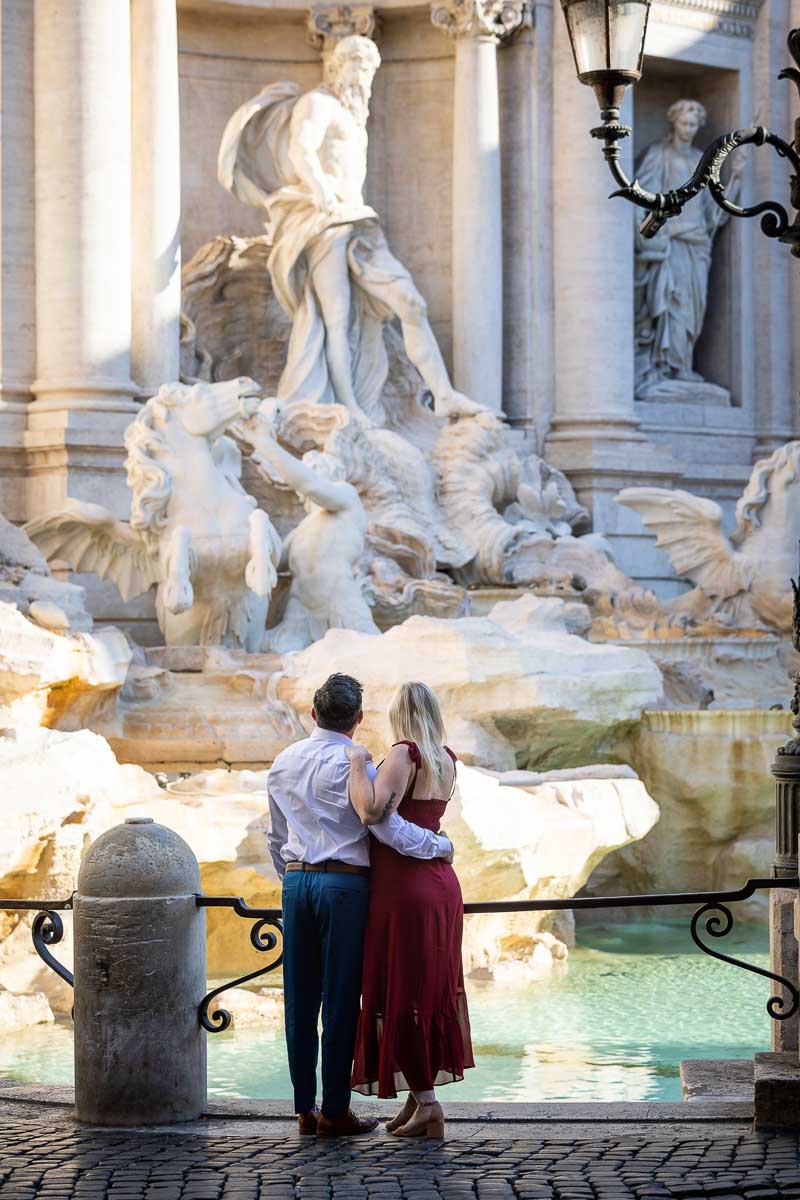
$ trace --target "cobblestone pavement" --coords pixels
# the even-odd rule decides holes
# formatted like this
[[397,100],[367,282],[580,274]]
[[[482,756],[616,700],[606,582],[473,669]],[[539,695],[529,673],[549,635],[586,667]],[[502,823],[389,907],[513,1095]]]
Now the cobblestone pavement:
[[482,1136],[468,1140],[402,1142],[383,1134],[331,1142],[311,1138],[262,1136],[259,1129],[244,1137],[79,1130],[54,1113],[54,1121],[0,1121],[0,1193],[4,1199],[91,1200],[289,1200],[462,1200],[468,1196],[483,1200],[689,1200],[776,1200],[800,1197],[800,1148],[796,1136],[756,1134],[715,1127],[687,1137],[680,1132],[619,1134],[569,1138],[548,1130],[510,1138]]

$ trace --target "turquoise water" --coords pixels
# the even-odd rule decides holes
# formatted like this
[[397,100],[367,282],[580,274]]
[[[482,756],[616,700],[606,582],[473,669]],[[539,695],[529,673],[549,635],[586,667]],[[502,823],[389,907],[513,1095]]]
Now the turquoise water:
[[[582,932],[565,971],[546,980],[523,984],[469,983],[469,993],[476,1066],[461,1084],[448,1087],[443,1095],[450,1100],[541,1101],[680,1100],[679,1062],[686,1057],[750,1057],[758,1050],[769,1049],[768,982],[747,972],[710,959],[694,947],[685,922],[593,928]],[[290,1091],[281,1032],[250,1029],[209,1036],[209,1091],[212,1095],[289,1099]],[[0,1037],[0,1075],[52,1083],[72,1083],[72,1037],[70,1025],[60,1024]],[[719,944],[722,951],[768,967],[768,935],[765,926],[741,926]]]

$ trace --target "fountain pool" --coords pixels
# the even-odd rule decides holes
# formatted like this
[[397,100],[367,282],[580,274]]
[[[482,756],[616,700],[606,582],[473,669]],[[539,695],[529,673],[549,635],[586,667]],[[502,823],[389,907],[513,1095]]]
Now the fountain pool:
[[[755,1051],[769,1049],[768,983],[751,974],[708,958],[691,943],[687,922],[647,923],[583,929],[565,970],[546,980],[523,984],[469,983],[470,1005],[477,1066],[462,1084],[443,1090],[445,1100],[539,1101],[679,1101],[679,1062],[686,1057],[751,1057]],[[281,1030],[245,1029],[209,1037],[209,1093],[218,1096],[287,1099],[291,1096]],[[0,1075],[15,1080],[72,1083],[72,1031],[68,1023],[0,1035]],[[764,926],[742,925],[724,940],[724,950],[760,966],[768,966],[767,931]]]

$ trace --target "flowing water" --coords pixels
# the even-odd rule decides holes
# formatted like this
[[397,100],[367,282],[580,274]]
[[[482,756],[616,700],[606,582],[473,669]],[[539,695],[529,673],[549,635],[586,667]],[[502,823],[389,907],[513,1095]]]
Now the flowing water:
[[[462,1084],[446,1088],[443,1097],[450,1100],[541,1101],[680,1100],[679,1063],[683,1058],[744,1057],[769,1048],[768,981],[705,956],[691,942],[687,923],[648,923],[583,930],[565,971],[544,981],[508,984],[469,983],[470,1008],[477,1065]],[[281,1031],[248,1029],[209,1036],[209,1091],[212,1095],[288,1099],[290,1092]],[[72,1083],[72,1026],[60,1024],[0,1036],[0,1075],[20,1080]],[[763,967],[768,966],[768,933],[764,926],[742,925],[718,944],[719,949]]]

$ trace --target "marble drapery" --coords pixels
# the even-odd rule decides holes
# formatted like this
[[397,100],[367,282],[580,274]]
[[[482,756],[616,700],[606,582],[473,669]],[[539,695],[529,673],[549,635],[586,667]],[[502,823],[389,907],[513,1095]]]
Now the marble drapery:
[[[637,231],[635,243],[635,288],[636,394],[639,399],[657,398],[659,392],[672,391],[669,380],[679,384],[705,384],[705,379],[694,368],[694,351],[706,317],[709,276],[714,238],[728,218],[705,190],[664,226],[654,239],[645,239]],[[693,147],[675,145],[671,135],[647,148],[636,171],[636,177],[643,188],[653,192],[667,193],[683,184],[696,167],[701,153]]]

